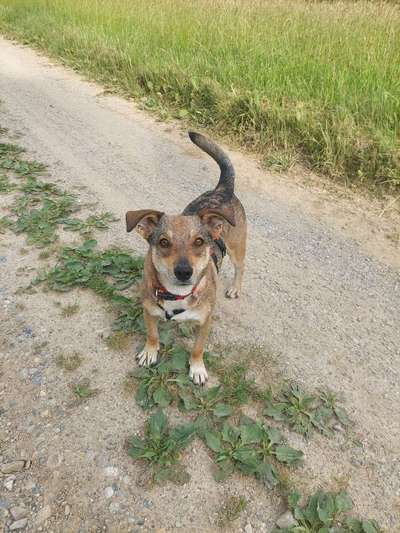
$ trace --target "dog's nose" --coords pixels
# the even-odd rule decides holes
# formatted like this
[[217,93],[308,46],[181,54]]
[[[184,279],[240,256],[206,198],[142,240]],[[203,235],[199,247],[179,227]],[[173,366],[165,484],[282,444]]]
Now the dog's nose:
[[182,260],[177,263],[177,264],[174,269],[174,273],[176,277],[179,281],[188,281],[191,277],[193,273],[193,269],[187,260]]

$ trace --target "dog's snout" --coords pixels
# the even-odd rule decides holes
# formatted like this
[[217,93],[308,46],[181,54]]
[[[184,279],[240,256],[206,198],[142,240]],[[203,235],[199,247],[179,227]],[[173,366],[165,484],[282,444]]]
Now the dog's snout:
[[176,265],[174,269],[174,273],[176,277],[178,280],[183,282],[188,281],[191,277],[193,273],[193,269],[187,259],[181,259]]

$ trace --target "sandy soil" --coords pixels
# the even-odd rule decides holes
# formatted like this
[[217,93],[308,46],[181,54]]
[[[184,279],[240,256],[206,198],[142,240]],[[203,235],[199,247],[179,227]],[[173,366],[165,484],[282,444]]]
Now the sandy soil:
[[[400,531],[400,429],[399,414],[400,278],[399,219],[395,201],[383,204],[330,186],[316,176],[275,176],[260,169],[255,159],[230,150],[237,170],[237,192],[248,212],[249,226],[247,266],[242,299],[232,302],[221,297],[211,342],[232,347],[234,351],[258,353],[249,366],[260,384],[294,378],[310,390],[328,387],[343,395],[345,406],[354,422],[354,435],[362,442],[361,448],[341,432],[332,440],[317,435],[308,441],[291,434],[289,442],[305,451],[305,464],[292,477],[307,494],[319,487],[336,489],[345,485],[354,500],[356,513],[376,518],[389,533]],[[29,468],[16,472],[10,489],[4,485],[10,476],[0,477],[0,523],[8,531],[11,506],[24,505],[27,510],[27,530],[52,532],[137,531],[216,531],[216,512],[228,495],[243,495],[249,502],[248,508],[232,526],[231,531],[269,532],[284,508],[278,493],[267,490],[254,480],[237,476],[220,485],[212,479],[212,462],[202,444],[195,440],[183,458],[192,478],[186,486],[148,487],[142,483],[144,467],[131,461],[123,447],[125,438],[142,429],[146,416],[123,391],[121,384],[127,372],[135,367],[135,347],[118,353],[108,351],[104,338],[110,332],[110,313],[103,301],[87,292],[21,294],[18,289],[27,285],[43,262],[38,259],[39,251],[26,245],[23,236],[0,235],[0,464],[23,458],[32,462]],[[119,97],[105,95],[101,88],[28,49],[0,39],[0,124],[10,130],[11,140],[27,148],[29,155],[49,165],[51,181],[79,194],[82,202],[95,202],[100,210],[110,210],[122,219],[98,239],[102,245],[128,246],[141,253],[145,248],[140,238],[125,234],[122,215],[129,209],[153,207],[173,213],[181,210],[194,196],[216,184],[217,167],[193,146],[176,124],[161,124]],[[85,376],[101,391],[97,397],[79,404],[73,402],[69,383]],[[76,352],[84,358],[83,365],[72,375],[56,366],[57,355]],[[65,320],[58,304],[79,303],[79,313]],[[226,262],[222,275],[221,286],[226,285],[231,268]],[[1,196],[0,213],[7,204],[7,196]]]

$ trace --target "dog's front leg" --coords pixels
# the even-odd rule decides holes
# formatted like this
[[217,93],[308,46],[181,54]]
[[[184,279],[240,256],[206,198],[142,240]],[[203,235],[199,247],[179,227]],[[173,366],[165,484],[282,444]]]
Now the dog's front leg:
[[198,385],[204,385],[208,379],[208,375],[203,361],[203,356],[205,345],[207,341],[209,335],[211,324],[211,313],[202,324],[200,324],[198,335],[191,355],[190,364],[190,369],[189,374],[194,383]]
[[157,361],[159,348],[158,317],[154,316],[148,312],[146,308],[144,308],[144,320],[146,328],[147,334],[146,342],[143,350],[137,355],[137,359],[140,366],[149,366],[154,365]]

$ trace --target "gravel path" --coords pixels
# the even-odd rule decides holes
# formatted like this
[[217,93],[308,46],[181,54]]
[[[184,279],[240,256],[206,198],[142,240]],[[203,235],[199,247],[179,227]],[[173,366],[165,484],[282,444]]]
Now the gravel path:
[[[400,251],[396,240],[385,238],[396,233],[396,217],[379,216],[376,203],[354,197],[338,198],[312,176],[296,180],[264,173],[253,159],[230,150],[238,173],[237,190],[250,218],[247,266],[242,299],[233,302],[220,299],[212,340],[237,350],[257,352],[258,380],[294,378],[308,388],[329,387],[342,394],[362,447],[355,446],[342,434],[329,441],[317,436],[308,442],[291,438],[307,455],[306,465],[295,475],[306,491],[346,484],[355,502],[357,512],[374,517],[391,532],[400,531],[400,423],[399,419],[400,367]],[[39,264],[37,249],[20,255],[25,239],[0,235],[1,432],[1,461],[32,459],[32,466],[12,474],[10,485],[10,475],[0,478],[0,512],[5,524],[11,524],[10,507],[25,505],[28,531],[56,531],[215,531],[215,511],[229,494],[242,494],[252,503],[232,530],[239,531],[250,524],[254,531],[269,531],[283,509],[277,493],[268,493],[255,482],[236,477],[230,484],[217,485],[212,479],[210,458],[199,442],[191,446],[186,459],[192,478],[185,487],[140,488],[140,467],[133,465],[122,448],[124,438],[142,427],[145,417],[131,399],[121,396],[120,383],[127,371],[134,367],[134,349],[111,356],[100,338],[108,333],[109,319],[107,308],[89,293],[76,292],[61,296],[39,292],[28,297],[14,292]],[[67,189],[79,191],[83,201],[93,201],[122,218],[126,210],[152,207],[170,212],[180,211],[193,197],[216,184],[218,172],[213,162],[197,150],[175,124],[160,124],[125,100],[102,93],[102,89],[28,49],[0,39],[0,124],[21,135],[13,140],[28,149],[28,154],[49,165],[52,179]],[[77,373],[91,376],[102,392],[95,400],[77,407],[70,404],[69,377],[54,365],[55,356],[66,350],[82,353],[86,360]],[[101,244],[115,244],[145,250],[139,238],[126,235],[121,221],[101,239]],[[55,303],[62,300],[62,305],[79,301],[80,313],[65,322]],[[222,286],[230,273],[230,266],[223,267]]]

